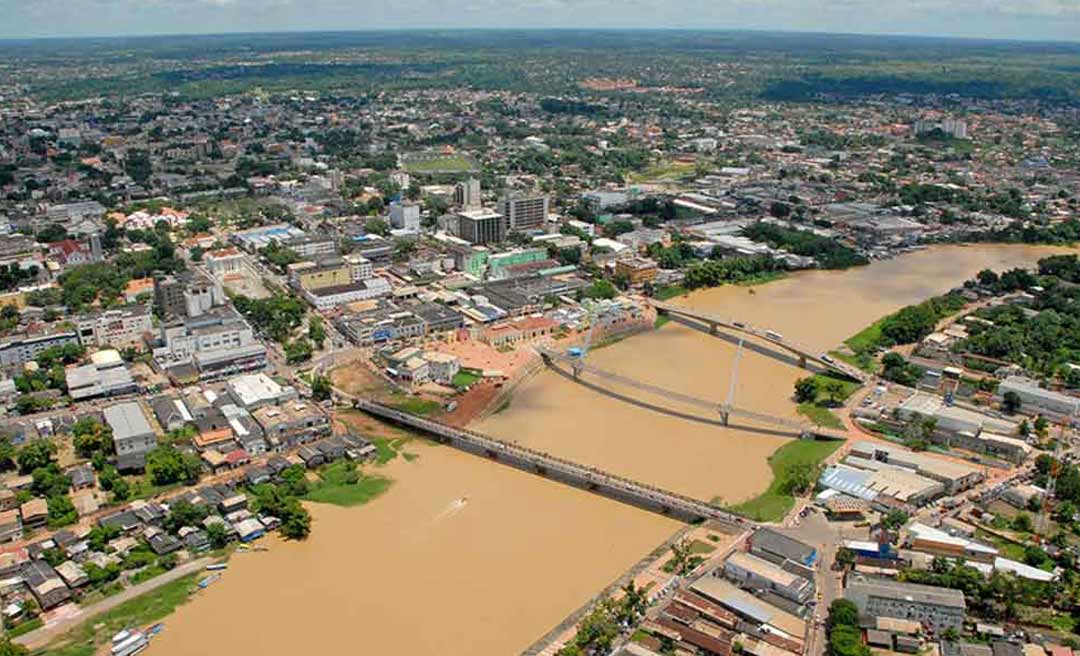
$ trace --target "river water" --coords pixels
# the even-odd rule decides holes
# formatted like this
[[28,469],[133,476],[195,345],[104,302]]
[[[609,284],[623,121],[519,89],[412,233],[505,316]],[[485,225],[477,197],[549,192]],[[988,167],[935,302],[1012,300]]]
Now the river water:
[[223,577],[166,620],[166,628],[146,653],[150,656],[345,654],[421,654],[500,656],[519,653],[676,531],[680,524],[672,520],[447,448],[414,444],[408,448],[420,455],[414,462],[392,461],[382,473],[396,480],[388,493],[357,509],[311,504],[313,523],[310,539],[299,543],[264,538],[271,550],[234,555]]
[[[519,652],[674,532],[676,522],[446,448],[418,445],[419,460],[391,462],[384,473],[397,481],[384,496],[358,509],[311,505],[314,521],[311,538],[300,544],[269,539],[270,552],[235,555],[225,576],[166,621],[166,629],[147,652],[150,656],[263,655],[354,653],[502,656]],[[481,422],[480,430],[695,496],[735,502],[762,491],[771,479],[765,458],[789,438],[751,427],[721,427],[671,416],[584,387],[546,371],[516,389],[510,408]],[[773,329],[825,351],[882,315],[946,290],[984,268],[1000,269],[1032,263],[1050,248],[979,246],[937,248],[843,272],[805,272],[754,289],[732,286],[703,291],[678,301]],[[727,398],[736,345],[671,322],[661,329],[589,353],[593,364],[693,395],[721,401]],[[748,344],[739,363],[735,405],[793,417],[792,382],[805,372],[782,360],[753,351]]]

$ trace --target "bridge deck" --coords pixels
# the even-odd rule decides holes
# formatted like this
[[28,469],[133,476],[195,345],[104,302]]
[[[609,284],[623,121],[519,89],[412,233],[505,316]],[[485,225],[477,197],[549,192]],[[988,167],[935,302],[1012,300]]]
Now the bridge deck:
[[816,426],[810,423],[722,404],[674,391],[596,367],[578,358],[558,352],[546,347],[538,347],[538,352],[550,361],[566,363],[580,371],[590,375],[698,409],[708,413],[710,418],[723,413],[768,425],[774,426],[800,434],[809,433],[820,436],[846,440],[846,432]]
[[472,430],[457,428],[402,412],[386,406],[345,393],[335,388],[335,396],[348,400],[357,408],[372,415],[411,427],[433,435],[479,447],[490,453],[507,457],[511,456],[534,466],[579,481],[596,488],[606,488],[620,492],[624,496],[632,497],[656,506],[668,508],[693,518],[713,519],[744,527],[752,526],[753,522],[745,518],[701,500],[636,481],[562,458],[481,434]]
[[778,339],[768,336],[771,331],[739,321],[657,300],[650,300],[651,305],[657,310],[686,317],[711,325],[722,327],[726,330],[750,336],[790,352],[809,361],[813,361],[823,367],[841,374],[861,383],[869,381],[870,377],[867,373],[856,367],[830,357],[831,362],[823,359],[821,354],[805,345],[790,340],[786,338]]

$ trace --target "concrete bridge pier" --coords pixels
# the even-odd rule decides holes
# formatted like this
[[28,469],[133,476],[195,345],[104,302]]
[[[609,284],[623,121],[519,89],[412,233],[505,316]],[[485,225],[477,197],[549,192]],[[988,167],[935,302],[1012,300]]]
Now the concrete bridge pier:
[[718,329],[718,324],[714,323],[710,323],[709,326],[709,334],[715,337],[718,333],[719,327]]
[[719,410],[722,425],[727,426],[729,425],[730,415],[730,411],[724,407]]
[[798,366],[801,368],[806,369],[807,367],[807,359],[805,355],[799,355],[798,362]]

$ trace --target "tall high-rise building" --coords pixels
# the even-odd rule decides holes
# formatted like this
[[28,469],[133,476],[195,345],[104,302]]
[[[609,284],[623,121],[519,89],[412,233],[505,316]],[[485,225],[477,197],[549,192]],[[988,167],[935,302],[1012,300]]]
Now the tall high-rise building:
[[506,222],[504,216],[496,212],[481,209],[481,210],[464,211],[457,213],[458,225],[458,236],[474,245],[483,245],[491,243],[501,243],[506,237]]
[[390,204],[389,211],[390,222],[393,227],[398,229],[402,229],[414,232],[419,232],[421,224],[420,217],[420,208],[418,204],[405,201],[395,201]]
[[104,259],[100,233],[94,233],[90,234],[89,241],[91,253],[91,258],[93,262],[100,262]]
[[480,181],[474,177],[469,179],[456,185],[455,192],[455,203],[466,210],[471,210],[481,208],[481,188]]
[[500,199],[499,210],[506,217],[508,231],[522,231],[542,229],[547,221],[549,200],[546,195],[533,196],[519,195],[509,195]]

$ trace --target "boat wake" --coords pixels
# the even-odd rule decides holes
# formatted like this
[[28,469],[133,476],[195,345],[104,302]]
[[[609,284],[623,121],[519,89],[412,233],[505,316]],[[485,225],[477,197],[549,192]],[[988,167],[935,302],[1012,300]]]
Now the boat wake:
[[445,509],[440,512],[434,519],[434,523],[438,523],[451,518],[464,510],[468,503],[468,496],[463,496],[450,502]]

